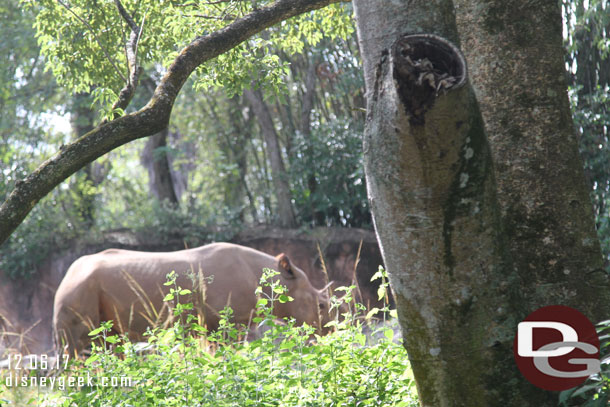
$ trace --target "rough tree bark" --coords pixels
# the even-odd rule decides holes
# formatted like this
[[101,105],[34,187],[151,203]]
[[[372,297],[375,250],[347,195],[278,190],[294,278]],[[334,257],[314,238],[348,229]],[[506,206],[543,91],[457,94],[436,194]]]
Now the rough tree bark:
[[[498,34],[505,42],[490,41],[476,53],[473,49],[481,39],[479,29],[503,31],[507,26],[492,25],[492,21],[460,21],[460,28],[471,32],[469,58],[476,61],[472,79],[479,93],[486,92],[480,113],[473,93],[451,67],[456,58],[443,63],[444,47],[413,43],[412,33],[434,33],[460,45],[453,1],[414,0],[407,2],[376,0],[354,0],[367,90],[367,123],[365,135],[365,169],[377,234],[395,293],[399,317],[423,406],[556,406],[558,395],[535,388],[517,371],[513,358],[512,343],[518,322],[537,307],[556,303],[574,306],[595,319],[608,311],[604,278],[595,273],[600,258],[591,229],[591,211],[583,183],[565,98],[560,41],[536,55],[550,56],[538,65],[521,56],[518,42],[492,59],[503,68],[510,66],[515,75],[479,82],[480,71],[495,66],[485,57],[515,39]],[[488,146],[483,122],[494,115],[504,114],[500,127],[522,122],[534,127],[531,137],[512,138],[504,129],[491,138]],[[457,3],[471,6],[469,18],[476,20],[487,7],[506,20],[522,6],[498,2],[464,0]],[[560,34],[560,21],[540,12],[549,2],[533,2],[528,30],[539,31],[542,20]],[[521,97],[539,93],[534,114],[515,108]],[[534,80],[521,84],[522,69],[531,70],[527,76],[553,78],[552,87]],[[540,48],[549,42],[510,26]],[[459,79],[442,90],[440,73]],[[594,278],[603,299],[595,298],[592,285],[584,276]],[[576,268],[567,265],[564,251],[577,258]],[[552,195],[545,182],[562,191],[560,199]],[[501,157],[495,182],[493,167],[495,157]],[[561,163],[560,174],[555,174],[553,159]],[[499,95],[503,106],[494,106]],[[520,259],[522,249],[529,260]],[[584,258],[594,256],[588,264]]]
[[279,225],[286,228],[292,228],[296,227],[296,221],[292,207],[290,190],[280,148],[278,137],[271,115],[260,90],[248,90],[244,90],[244,96],[248,101],[256,116],[266,145],[266,150],[271,168],[271,176],[278,205]]
[[4,242],[24,219],[41,198],[79,169],[115,148],[139,138],[151,136],[167,127],[174,102],[183,85],[194,70],[203,63],[229,50],[259,32],[291,17],[335,3],[342,0],[279,0],[269,6],[261,8],[213,33],[198,37],[182,50],[170,66],[158,85],[153,96],[146,106],[138,111],[104,123],[75,141],[62,147],[59,152],[39,166],[34,172],[18,182],[15,188],[0,208],[0,245]]

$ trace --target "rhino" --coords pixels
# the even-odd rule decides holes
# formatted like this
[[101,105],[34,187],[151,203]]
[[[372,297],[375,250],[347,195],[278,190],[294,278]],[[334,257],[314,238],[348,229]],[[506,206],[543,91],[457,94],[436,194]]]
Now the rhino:
[[179,287],[189,289],[192,293],[180,298],[181,303],[192,302],[195,310],[210,331],[218,328],[221,310],[229,305],[233,311],[233,321],[239,324],[249,325],[257,302],[256,288],[259,284],[263,269],[268,268],[279,272],[277,278],[294,300],[283,303],[276,301],[272,313],[276,318],[291,317],[299,324],[307,323],[322,333],[324,325],[331,319],[329,311],[329,300],[325,289],[314,289],[305,272],[293,265],[285,254],[274,256],[243,246],[227,243],[213,243],[201,247],[173,252],[146,252],[112,249],[79,258],[71,265],[56,292],[54,301],[53,328],[56,345],[74,355],[88,347],[91,341],[88,333],[103,321],[113,320],[113,333],[126,334],[131,340],[141,341],[147,329],[169,318],[169,307],[164,298],[169,289],[164,284],[167,274],[173,271],[177,274],[176,282]]

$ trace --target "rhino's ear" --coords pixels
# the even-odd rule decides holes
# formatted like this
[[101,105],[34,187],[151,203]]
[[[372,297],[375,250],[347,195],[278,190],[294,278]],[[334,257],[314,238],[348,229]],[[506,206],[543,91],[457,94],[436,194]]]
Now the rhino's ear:
[[280,269],[279,272],[286,275],[287,274],[289,278],[294,278],[295,276],[292,266],[292,265],[287,255],[283,253],[280,254],[276,256],[276,258],[278,260],[278,264]]

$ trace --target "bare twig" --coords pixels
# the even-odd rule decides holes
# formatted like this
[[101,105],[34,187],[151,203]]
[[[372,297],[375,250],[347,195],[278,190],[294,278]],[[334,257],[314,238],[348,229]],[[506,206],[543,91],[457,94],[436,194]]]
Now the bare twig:
[[129,38],[125,46],[125,50],[129,74],[128,78],[125,80],[126,84],[121,90],[117,101],[113,104],[112,109],[126,109],[134,95],[142,69],[138,64],[137,59],[137,53],[138,45],[145,19],[145,15],[142,21],[142,25],[138,26],[131,16],[124,7],[120,0],[115,0],[115,4],[120,15],[127,24],[131,31]]
[[194,14],[187,17],[192,17],[205,19],[221,21],[231,21],[235,20],[238,16],[231,14],[232,15],[220,16],[215,16],[199,14]]

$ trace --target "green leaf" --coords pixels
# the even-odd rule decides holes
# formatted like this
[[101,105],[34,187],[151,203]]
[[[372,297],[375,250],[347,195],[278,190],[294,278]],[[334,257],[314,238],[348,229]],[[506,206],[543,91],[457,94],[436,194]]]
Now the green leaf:
[[85,365],[89,366],[100,359],[100,354],[94,354],[85,360]]
[[385,274],[385,270],[380,266],[379,265],[378,271],[374,273],[370,280],[371,281],[384,278]]
[[120,339],[119,339],[118,335],[113,335],[105,338],[106,342],[113,344],[114,344],[118,343]]
[[281,303],[285,303],[290,302],[294,300],[294,298],[284,294],[280,294],[278,298],[278,301]]
[[256,305],[257,308],[262,307],[263,307],[267,306],[268,302],[268,300],[264,298],[259,298]]
[[378,299],[378,300],[382,300],[385,296],[387,291],[386,287],[384,287],[383,285],[379,287],[377,291]]
[[589,384],[583,385],[577,388],[576,388],[574,392],[570,394],[570,398],[574,398],[583,394],[589,391],[596,390],[600,388],[600,384],[599,383],[595,383],[593,384]]
[[103,327],[99,327],[89,332],[88,336],[95,336],[99,334],[104,331],[105,331],[105,328]]
[[392,329],[391,328],[388,328],[384,329],[384,336],[389,340],[387,341],[392,341],[394,337],[394,333]]
[[376,314],[380,311],[380,309],[376,307],[374,307],[366,314],[365,319],[368,320],[369,320]]

